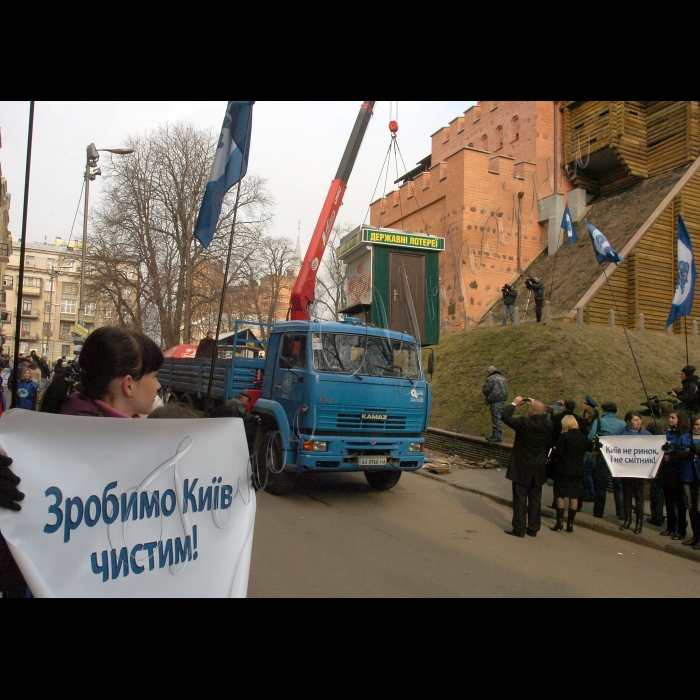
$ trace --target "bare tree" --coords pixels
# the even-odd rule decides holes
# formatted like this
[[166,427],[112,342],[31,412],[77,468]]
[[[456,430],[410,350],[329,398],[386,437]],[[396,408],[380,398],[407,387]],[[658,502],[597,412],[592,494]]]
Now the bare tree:
[[[213,270],[223,271],[234,207],[235,189],[225,198],[215,238],[206,250],[192,236],[206,185],[216,144],[214,133],[196,129],[192,124],[179,122],[164,125],[144,135],[128,136],[124,143],[134,149],[134,155],[111,160],[104,164],[105,185],[101,201],[93,209],[90,257],[97,273],[91,280],[92,297],[110,298],[120,323],[144,330],[157,318],[158,334],[166,347],[190,341],[193,319],[208,311],[217,293],[217,286],[209,273]],[[226,284],[230,285],[241,279],[247,260],[255,253],[271,219],[273,202],[264,179],[249,174],[242,182],[231,271]],[[128,298],[124,298],[126,290],[133,290]]]

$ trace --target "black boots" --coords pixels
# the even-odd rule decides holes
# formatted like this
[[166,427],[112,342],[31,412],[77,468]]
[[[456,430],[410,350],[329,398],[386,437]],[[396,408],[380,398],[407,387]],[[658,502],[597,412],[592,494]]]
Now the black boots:
[[567,534],[573,532],[573,526],[575,518],[577,511],[569,508],[568,515],[568,520],[566,530]]
[[620,527],[620,530],[626,530],[630,528],[631,526],[632,516],[631,511],[624,514],[624,521]]
[[637,514],[636,517],[636,523],[634,531],[634,534],[641,534],[643,527],[643,518],[644,520],[643,514]]
[[[557,516],[556,524],[549,529],[556,532],[562,531],[564,526],[563,524],[564,518],[564,508],[556,508],[556,518]],[[569,515],[570,520],[572,515]]]

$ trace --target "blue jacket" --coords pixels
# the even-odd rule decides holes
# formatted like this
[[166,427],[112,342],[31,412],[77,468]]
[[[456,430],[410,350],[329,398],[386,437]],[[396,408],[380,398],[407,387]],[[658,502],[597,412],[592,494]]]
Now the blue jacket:
[[[680,478],[683,483],[700,483],[700,454],[692,456],[694,458],[685,465],[681,471]],[[700,438],[691,438],[693,443],[700,449]]]
[[658,474],[665,475],[676,475],[682,478],[683,474],[691,474],[693,461],[692,456],[688,451],[693,438],[690,433],[686,432],[680,435],[674,432],[673,433],[667,430],[666,435],[667,443],[676,446],[676,452],[669,455],[665,455],[658,470]]
[[[617,434],[618,431],[626,427],[626,422],[617,418],[616,414],[609,412],[603,414],[600,419],[601,431],[601,435],[607,436]],[[591,440],[596,436],[598,420],[594,420],[587,439]]]
[[635,431],[629,429],[626,424],[624,428],[618,430],[614,435],[631,435],[629,436],[638,435],[652,435],[649,431],[645,429],[641,431],[633,430]]

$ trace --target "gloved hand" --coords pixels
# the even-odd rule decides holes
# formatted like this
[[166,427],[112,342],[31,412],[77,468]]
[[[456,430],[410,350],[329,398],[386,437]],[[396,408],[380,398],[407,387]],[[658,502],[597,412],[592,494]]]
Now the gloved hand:
[[24,494],[17,489],[17,485],[22,481],[9,468],[13,461],[11,458],[0,454],[0,507],[16,511],[22,510],[18,502],[24,499]]
[[689,450],[691,454],[695,455],[700,454],[700,444],[698,444],[694,442],[692,442],[689,447]]
[[667,442],[668,443],[664,443],[661,448],[663,450],[661,451],[667,452],[673,446],[672,444]]

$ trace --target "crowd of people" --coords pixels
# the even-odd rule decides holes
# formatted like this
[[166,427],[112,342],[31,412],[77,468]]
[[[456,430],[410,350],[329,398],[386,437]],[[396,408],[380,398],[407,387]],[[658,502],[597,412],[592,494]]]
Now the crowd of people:
[[[700,382],[694,366],[687,365],[680,371],[681,389],[668,391],[677,402],[652,400],[647,401],[649,417],[636,410],[628,411],[621,420],[615,402],[599,404],[587,394],[580,415],[576,413],[576,403],[570,399],[558,399],[548,406],[536,399],[519,396],[507,406],[508,385],[506,379],[494,366],[490,366],[483,392],[491,409],[494,433],[487,440],[494,442],[501,440],[503,422],[516,432],[506,478],[512,481],[513,497],[513,523],[507,534],[519,537],[535,536],[540,529],[542,487],[549,478],[553,483],[556,523],[550,530],[572,532],[576,515],[583,502],[593,502],[593,517],[604,517],[608,485],[612,479],[616,516],[622,522],[619,529],[642,533],[644,520],[645,483],[649,480],[651,515],[647,522],[666,527],[659,533],[700,551],[700,511],[698,501],[700,487]],[[613,477],[601,451],[600,438],[604,436],[635,436],[653,434],[664,435],[663,458],[654,479]],[[527,416],[515,417],[515,409],[523,403],[528,403]],[[564,524],[567,498],[568,514]]]

